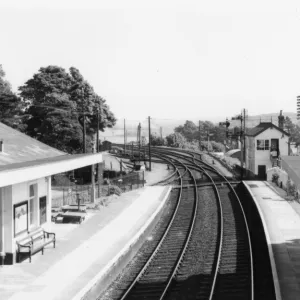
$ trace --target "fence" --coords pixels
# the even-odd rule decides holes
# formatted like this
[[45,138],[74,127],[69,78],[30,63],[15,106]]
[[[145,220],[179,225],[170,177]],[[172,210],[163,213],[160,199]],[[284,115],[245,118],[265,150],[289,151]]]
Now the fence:
[[118,177],[118,178],[113,179],[109,179],[109,185],[117,187],[122,191],[120,192],[124,192],[143,187],[145,182],[144,176],[144,172],[142,171],[138,172],[134,172],[130,174]]
[[[144,186],[144,173],[145,172],[141,171],[122,176],[112,179],[104,179],[105,184],[100,186],[96,182],[95,187],[95,197],[99,198],[102,196],[108,196],[112,194],[120,195],[121,193],[140,188]],[[69,186],[65,186],[57,187],[59,186],[52,187],[53,192],[52,203],[52,207],[60,207],[64,205],[77,204],[79,198],[80,202],[86,204],[91,203],[92,197],[92,188],[91,184],[87,185],[76,185],[74,184]],[[53,196],[55,192],[56,196]]]

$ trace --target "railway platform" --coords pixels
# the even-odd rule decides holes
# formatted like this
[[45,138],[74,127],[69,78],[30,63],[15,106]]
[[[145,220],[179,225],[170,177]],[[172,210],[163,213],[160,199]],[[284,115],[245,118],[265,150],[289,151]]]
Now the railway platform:
[[27,258],[21,263],[13,265],[0,267],[0,290],[1,300],[37,299],[52,300],[63,300],[96,299],[101,289],[110,283],[119,272],[133,256],[156,223],[160,215],[171,190],[171,187],[161,186],[148,186],[141,189],[126,193],[113,199],[107,206],[95,211],[88,211],[88,217],[81,225],[73,224],[52,224],[52,229],[56,234],[57,239],[56,248],[46,246],[44,254],[38,253],[32,257],[32,264]]
[[267,182],[261,181],[244,181],[245,185],[255,201],[261,216],[267,239],[276,294],[276,300],[291,300],[300,299],[300,210],[297,211],[294,206],[282,197],[278,191]]

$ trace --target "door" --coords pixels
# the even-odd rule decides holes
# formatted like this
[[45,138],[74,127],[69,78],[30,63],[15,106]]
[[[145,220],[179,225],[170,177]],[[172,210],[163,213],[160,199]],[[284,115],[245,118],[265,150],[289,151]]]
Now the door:
[[266,180],[266,165],[258,165],[258,178],[262,180]]
[[272,157],[277,158],[280,153],[279,152],[279,139],[271,139],[271,149],[270,149],[272,153],[272,149],[273,150],[277,151],[275,153],[276,155]]
[[46,222],[47,220],[47,209],[46,196],[39,198],[40,217],[40,225]]

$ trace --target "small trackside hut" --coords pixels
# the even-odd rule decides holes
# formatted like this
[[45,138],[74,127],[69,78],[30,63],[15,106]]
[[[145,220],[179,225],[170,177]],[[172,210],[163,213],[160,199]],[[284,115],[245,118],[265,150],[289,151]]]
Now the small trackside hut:
[[289,134],[283,128],[283,124],[279,123],[279,126],[274,125],[272,122],[261,122],[260,124],[253,128],[248,131],[246,135],[245,156],[245,160],[247,172],[248,177],[253,177],[257,178],[261,180],[266,180],[267,170],[280,164],[281,157],[288,155]]
[[0,122],[0,140],[2,140],[2,145],[0,153],[0,256],[1,260],[0,264],[12,264],[26,254],[31,260],[31,256],[37,252],[46,252],[46,246],[55,247],[55,232],[52,227],[51,220],[52,192],[51,194],[51,176],[57,174],[92,165],[102,162],[102,154],[82,154],[70,155],[48,146],[5,125]]

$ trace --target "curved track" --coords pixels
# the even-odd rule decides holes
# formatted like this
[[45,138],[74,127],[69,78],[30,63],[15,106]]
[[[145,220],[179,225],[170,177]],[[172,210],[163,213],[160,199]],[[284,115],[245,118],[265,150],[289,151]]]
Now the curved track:
[[[177,192],[176,203],[172,217],[165,228],[165,233],[161,235],[152,254],[143,259],[143,264],[136,267],[134,278],[121,289],[122,296],[113,299],[245,299],[254,300],[253,280],[253,263],[250,236],[244,213],[238,197],[229,181],[212,166],[201,160],[201,155],[197,153],[163,149],[152,149],[153,156],[163,160],[175,170],[169,177],[157,184],[172,184]],[[204,182],[206,186],[201,186]]]
[[[209,298],[206,297],[205,293],[201,293],[205,296],[198,299],[254,299],[254,291],[253,286],[254,282],[253,275],[253,263],[252,250],[249,231],[244,211],[236,193],[229,181],[214,168],[201,160],[196,158],[194,153],[190,152],[180,153],[177,151],[166,151],[176,156],[189,161],[193,161],[196,167],[200,169],[211,182],[218,202],[219,210],[219,240],[215,250],[217,254],[211,263],[214,269],[212,285],[207,279],[207,287],[211,284],[211,288]],[[217,186],[214,180],[217,175],[225,184]],[[186,159],[187,154],[191,156]],[[163,153],[166,153],[164,149]]]

